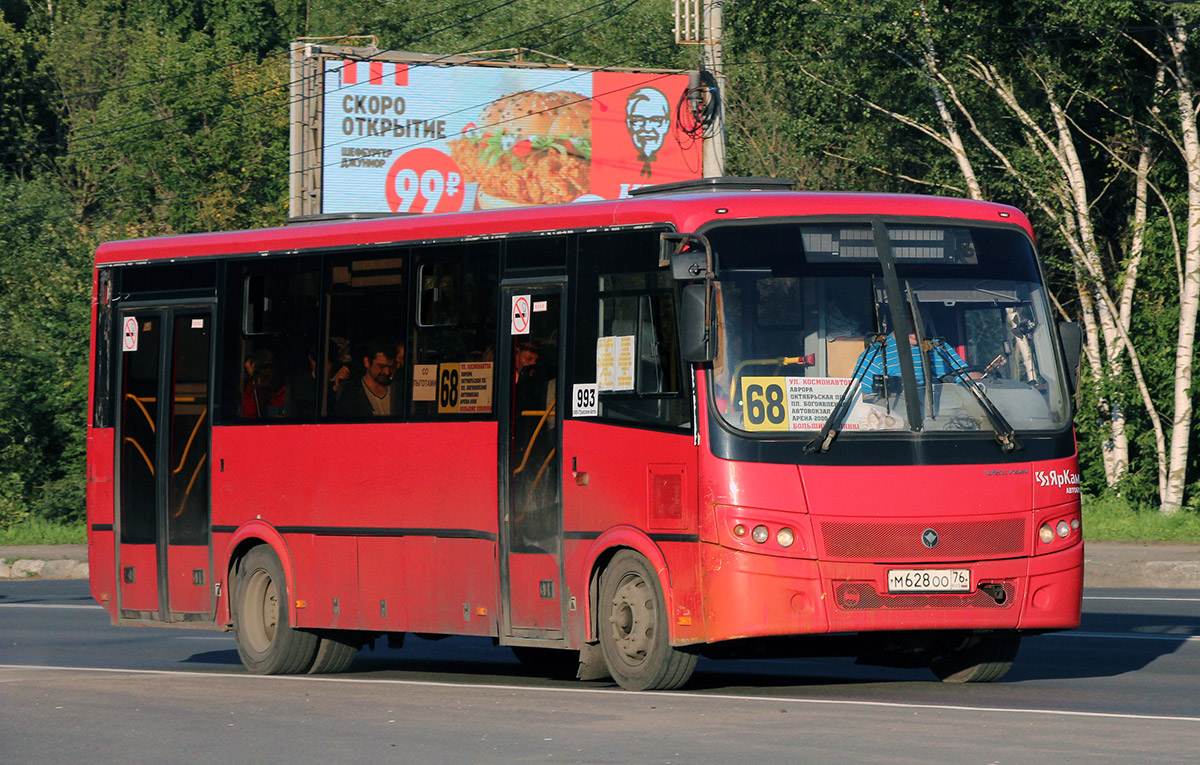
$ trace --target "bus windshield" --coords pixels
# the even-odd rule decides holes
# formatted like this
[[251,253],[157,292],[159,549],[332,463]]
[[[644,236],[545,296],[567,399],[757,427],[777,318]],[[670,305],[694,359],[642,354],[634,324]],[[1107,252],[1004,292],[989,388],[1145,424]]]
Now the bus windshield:
[[[771,223],[722,225],[707,232],[716,259],[715,315],[717,354],[714,363],[714,404],[723,421],[739,431],[810,438],[829,427],[846,435],[927,433],[936,436],[974,433],[1003,440],[1017,433],[1059,431],[1069,423],[1068,395],[1053,338],[1053,323],[1030,241],[1020,228],[964,224],[889,224],[874,231],[870,222]],[[875,242],[886,231],[887,252],[881,257]]]

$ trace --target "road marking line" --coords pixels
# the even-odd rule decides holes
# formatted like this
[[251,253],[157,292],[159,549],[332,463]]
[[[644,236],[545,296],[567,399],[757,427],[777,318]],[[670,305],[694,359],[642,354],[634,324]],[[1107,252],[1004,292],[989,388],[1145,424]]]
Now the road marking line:
[[95,672],[99,673],[174,676],[194,678],[234,678],[252,681],[346,683],[364,685],[388,685],[431,688],[489,690],[496,691],[629,696],[642,699],[689,699],[744,703],[752,701],[776,704],[787,703],[821,706],[841,706],[981,713],[1027,714],[1049,716],[1200,723],[1200,716],[1157,715],[1032,708],[997,707],[804,698],[800,697],[719,694],[673,691],[628,691],[617,688],[580,688],[546,687],[477,683],[458,683],[392,679],[344,678],[300,675],[296,676],[193,672],[173,670],[143,670],[111,668],[0,664],[0,669],[26,670]]
[[0,608],[35,608],[58,609],[103,609],[98,605],[60,604],[17,603],[0,603]]
[[1162,640],[1176,642],[1200,642],[1200,635],[1181,635],[1159,634],[1129,633],[1100,633],[1073,631],[1049,633],[1043,636],[1054,637],[1106,638],[1121,639]]

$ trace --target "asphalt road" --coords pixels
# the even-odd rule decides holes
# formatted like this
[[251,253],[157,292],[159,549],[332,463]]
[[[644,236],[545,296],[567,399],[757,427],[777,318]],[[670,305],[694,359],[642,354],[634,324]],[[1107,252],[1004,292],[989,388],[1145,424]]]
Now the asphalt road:
[[610,684],[547,680],[532,675],[487,639],[454,638],[433,642],[410,637],[402,649],[364,651],[346,676],[258,677],[244,674],[229,634],[208,631],[114,627],[88,596],[86,581],[0,581],[0,761],[5,763],[218,761],[223,762],[733,762],[963,762],[967,763],[1196,762],[1200,751],[1200,590],[1087,590],[1081,630],[1026,639],[1013,671],[999,684],[958,686],[935,683],[928,671],[861,667],[843,659],[702,662],[687,689],[668,693],[627,693]]

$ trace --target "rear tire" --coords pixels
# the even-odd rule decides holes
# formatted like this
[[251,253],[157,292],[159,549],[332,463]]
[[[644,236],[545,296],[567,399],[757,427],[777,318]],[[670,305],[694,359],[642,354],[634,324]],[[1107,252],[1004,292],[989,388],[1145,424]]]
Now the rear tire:
[[232,600],[232,618],[238,653],[247,670],[254,674],[295,674],[305,672],[312,665],[318,649],[317,635],[295,629],[290,625],[288,589],[282,567],[276,554],[265,544],[250,549],[239,565]]
[[360,646],[354,632],[332,632],[321,635],[312,666],[308,669],[307,674],[335,674],[344,672],[349,669],[357,655]]
[[970,634],[931,661],[931,669],[938,678],[947,683],[984,683],[999,680],[1009,671],[1019,650],[1021,637],[1016,631],[978,631]]
[[679,688],[687,682],[695,668],[697,657],[694,652],[681,650],[670,645],[665,602],[657,574],[645,558],[632,550],[623,550],[616,554],[602,575],[597,613],[600,643],[606,664],[612,677],[622,687],[629,690],[666,690]]

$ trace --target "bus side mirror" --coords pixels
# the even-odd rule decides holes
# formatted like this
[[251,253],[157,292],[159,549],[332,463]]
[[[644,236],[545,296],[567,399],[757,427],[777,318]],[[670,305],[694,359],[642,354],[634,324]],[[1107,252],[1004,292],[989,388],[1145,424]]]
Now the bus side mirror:
[[680,325],[681,350],[684,360],[691,363],[705,363],[713,360],[714,345],[707,319],[707,284],[694,284],[683,287],[682,294],[680,316]]
[[665,232],[660,234],[659,267],[671,267],[672,279],[686,281],[705,277],[712,269],[711,249],[707,239],[703,234]]
[[1082,350],[1082,333],[1080,325],[1076,322],[1060,321],[1058,325],[1059,337],[1064,351],[1072,389],[1078,391]]

